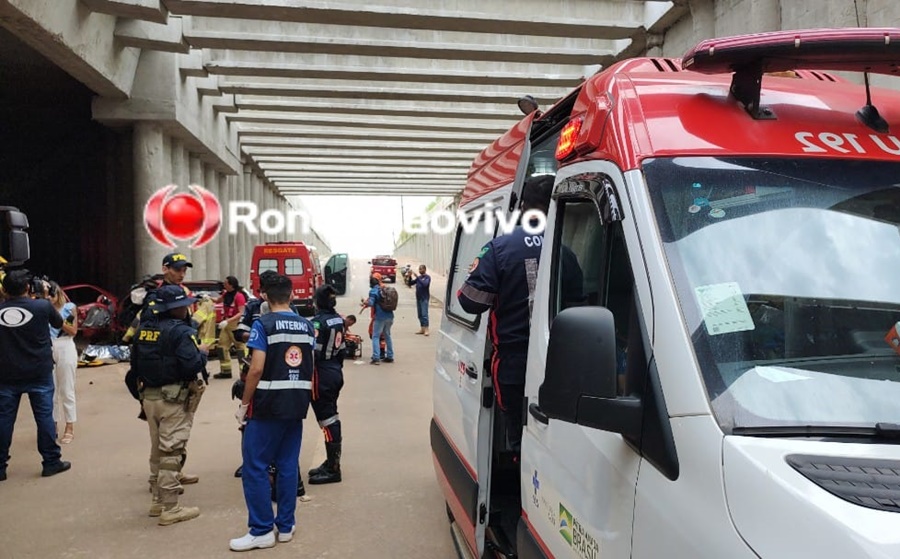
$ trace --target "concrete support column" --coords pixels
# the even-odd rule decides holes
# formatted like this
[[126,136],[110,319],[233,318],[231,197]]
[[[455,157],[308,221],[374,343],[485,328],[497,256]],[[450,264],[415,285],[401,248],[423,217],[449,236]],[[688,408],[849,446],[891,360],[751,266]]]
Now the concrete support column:
[[[192,249],[192,260],[193,268],[191,271],[193,279],[215,279],[210,277],[206,263],[206,256],[207,248],[204,246],[197,249]],[[197,155],[188,153],[189,169],[189,184],[203,186],[204,184],[203,166],[202,162]],[[191,238],[191,243],[195,240]]]
[[139,218],[134,220],[135,234],[135,278],[145,274],[156,273],[160,270],[163,256],[167,253],[167,249],[158,243],[147,233],[143,219],[146,202],[157,190],[170,182],[171,154],[168,139],[159,125],[152,122],[136,122],[133,131],[134,204],[135,216]]
[[[223,223],[223,227],[215,242],[217,246],[218,254],[218,263],[217,270],[219,275],[217,277],[222,278],[226,275],[230,274],[233,237],[227,230],[228,223]],[[231,197],[230,186],[233,176],[229,176],[219,173],[216,178],[218,187],[217,193],[221,204],[226,207]]]
[[[235,274],[238,277],[243,281],[249,280],[249,255],[255,242],[255,238],[246,230],[242,230],[239,236],[239,241],[238,249],[240,256],[238,261],[240,265]],[[243,171],[243,180],[239,182],[238,195],[241,200],[254,201],[251,195],[252,191],[251,187],[253,174],[252,169],[249,165],[245,165]]]
[[[271,189],[264,179],[262,185],[264,197],[264,208],[267,210],[274,209],[273,199],[271,195]],[[273,242],[275,239],[275,235],[271,234],[267,234],[266,242]]]
[[[189,154],[180,140],[173,138],[171,142],[171,175],[167,182],[178,186],[175,193],[189,192],[187,187],[190,182]],[[191,239],[183,240],[177,240],[173,239],[178,245],[174,250],[181,252],[187,256],[189,261],[193,262],[192,254],[188,246]],[[190,269],[185,279],[194,279],[194,269]]]
[[[222,279],[223,277],[219,269],[219,249],[218,244],[227,232],[223,232],[220,228],[220,231],[216,238],[200,249],[205,253],[205,258],[206,274],[209,279]],[[203,186],[217,197],[222,205],[222,199],[220,196],[219,187],[215,169],[209,164],[203,164],[204,177]],[[227,205],[223,205],[222,208],[223,212],[227,212]]]

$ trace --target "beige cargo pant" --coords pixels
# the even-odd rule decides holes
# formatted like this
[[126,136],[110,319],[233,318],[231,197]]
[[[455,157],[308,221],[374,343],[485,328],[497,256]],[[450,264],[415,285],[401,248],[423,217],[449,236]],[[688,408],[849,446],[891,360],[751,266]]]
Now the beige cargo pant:
[[[177,504],[181,486],[178,476],[181,469],[184,452],[190,433],[193,416],[186,408],[185,401],[173,402],[164,400],[158,388],[152,389],[148,388],[144,391],[142,405],[147,418],[150,434],[150,482],[155,502],[162,502],[167,509]],[[181,385],[169,385],[163,389],[170,388],[174,390]]]

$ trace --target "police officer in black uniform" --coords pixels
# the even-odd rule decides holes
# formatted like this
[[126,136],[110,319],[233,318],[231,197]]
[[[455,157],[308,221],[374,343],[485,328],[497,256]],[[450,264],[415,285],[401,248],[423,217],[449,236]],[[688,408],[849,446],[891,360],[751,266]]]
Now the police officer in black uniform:
[[154,308],[156,313],[143,316],[135,335],[131,358],[132,373],[136,377],[143,408],[149,426],[151,442],[150,481],[153,498],[149,515],[159,518],[159,524],[164,526],[198,517],[198,507],[184,507],[178,504],[178,496],[182,489],[179,477],[192,422],[191,397],[198,397],[195,385],[203,383],[201,376],[207,360],[206,350],[199,345],[195,330],[185,323],[188,308],[196,299],[187,295],[182,287],[177,285],[164,285],[158,289]]
[[[294,485],[299,476],[298,465],[303,423],[309,406],[313,371],[314,328],[308,320],[294,313],[289,307],[292,291],[291,279],[278,274],[268,283],[266,293],[271,310],[254,322],[248,344],[253,351],[242,399],[236,418],[245,427],[242,444],[243,464],[242,482],[249,515],[249,531],[245,536],[231,540],[230,548],[235,551],[272,547],[276,541],[275,528],[278,541],[290,542],[294,533],[296,501]],[[276,495],[277,515],[273,515],[267,469],[272,463],[277,467]]]
[[344,382],[342,367],[345,354],[344,334],[345,330],[344,319],[335,311],[337,291],[332,285],[325,285],[318,288],[315,293],[315,301],[317,312],[312,321],[316,332],[315,359],[315,369],[313,379],[312,404],[318,423],[324,434],[327,458],[320,466],[309,471],[309,483],[313,485],[340,482],[342,477],[340,468],[342,442],[341,423],[337,408],[337,401]]
[[[492,348],[490,367],[496,400],[505,420],[508,446],[513,451],[519,452],[522,437],[524,388],[531,312],[541,250],[543,233],[531,234],[520,226],[509,234],[497,237],[485,245],[471,265],[469,274],[457,294],[461,306],[467,312],[477,315],[490,309],[488,331]],[[530,179],[524,186],[522,200],[522,214],[531,209],[547,213],[553,186],[554,177],[547,175]]]

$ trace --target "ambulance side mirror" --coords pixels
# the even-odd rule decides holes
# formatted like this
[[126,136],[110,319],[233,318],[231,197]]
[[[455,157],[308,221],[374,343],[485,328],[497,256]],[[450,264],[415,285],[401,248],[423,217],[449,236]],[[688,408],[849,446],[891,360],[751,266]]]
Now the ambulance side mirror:
[[573,307],[562,311],[556,316],[551,326],[544,381],[539,390],[539,404],[542,411],[549,417],[573,423],[577,422],[578,404],[582,396],[616,398],[616,360],[614,320],[611,311],[602,307]]
[[544,380],[538,394],[540,410],[549,418],[621,434],[627,438],[636,440],[640,433],[643,408],[640,398],[617,397],[617,368],[614,318],[610,310],[602,307],[574,307],[561,311],[552,322]]

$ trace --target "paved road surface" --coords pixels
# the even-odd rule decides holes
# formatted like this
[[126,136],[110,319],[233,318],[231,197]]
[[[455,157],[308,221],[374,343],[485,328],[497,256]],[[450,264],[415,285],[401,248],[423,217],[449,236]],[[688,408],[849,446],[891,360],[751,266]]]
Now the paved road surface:
[[[163,528],[146,515],[150,500],[147,485],[149,441],[146,424],[136,418],[140,406],[127,393],[122,381],[126,368],[123,363],[77,370],[78,419],[75,442],[63,446],[64,459],[74,463],[71,471],[46,479],[40,477],[40,458],[36,450],[35,429],[27,399],[22,399],[6,482],[0,482],[0,556],[4,559],[37,558],[214,558],[232,556],[227,541],[246,532],[246,512],[239,480],[231,477],[239,462],[239,435],[233,415],[237,403],[230,399],[230,380],[213,380],[200,406],[190,444],[186,470],[200,476],[200,483],[186,488],[182,503],[201,507],[199,519]],[[418,329],[413,292],[399,285],[400,301],[394,328],[397,362],[378,366],[345,362],[345,385],[339,405],[344,434],[343,483],[308,487],[312,501],[298,504],[298,532],[293,542],[272,549],[249,552],[251,556],[279,557],[393,559],[410,558],[455,559],[443,501],[434,477],[428,434],[430,416],[434,333],[430,338],[412,334]],[[350,294],[339,299],[338,312],[358,314],[358,299],[365,293],[368,267],[364,261],[353,261]],[[301,455],[303,472],[324,460],[324,446],[310,409]],[[440,308],[431,307],[433,331],[440,320]],[[367,322],[363,319],[354,330],[364,334]],[[210,372],[218,371],[218,362],[211,362]],[[366,354],[372,349],[365,339]]]

